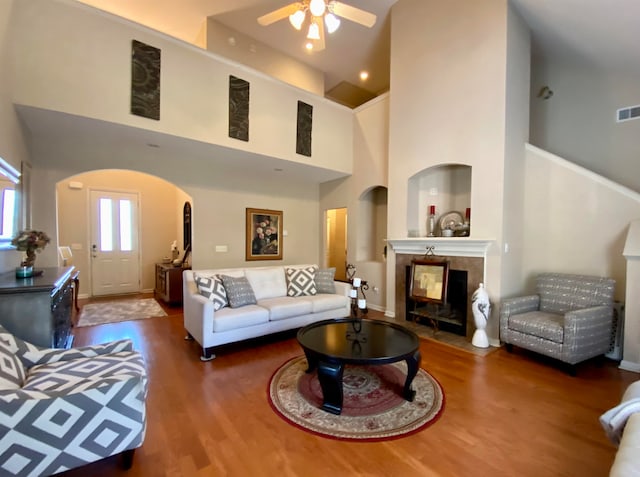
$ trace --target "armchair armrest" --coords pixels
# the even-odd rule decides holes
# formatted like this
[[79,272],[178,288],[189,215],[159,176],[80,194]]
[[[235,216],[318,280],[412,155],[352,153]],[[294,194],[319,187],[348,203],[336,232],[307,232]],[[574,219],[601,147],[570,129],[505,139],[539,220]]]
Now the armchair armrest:
[[525,296],[510,298],[502,300],[500,308],[499,321],[501,339],[504,337],[508,336],[509,320],[511,316],[538,310],[539,309],[540,299],[539,295],[529,295]]
[[613,318],[613,307],[609,305],[602,305],[568,312],[564,316],[563,360],[571,364],[581,361],[585,356],[590,357],[606,353],[610,345],[611,333]]
[[51,349],[42,348],[35,350],[26,350],[18,356],[27,367],[43,364],[49,364],[61,361],[67,361],[80,358],[86,358],[126,351],[133,351],[133,342],[129,339],[124,339],[107,343],[76,348],[64,349],[51,348]]

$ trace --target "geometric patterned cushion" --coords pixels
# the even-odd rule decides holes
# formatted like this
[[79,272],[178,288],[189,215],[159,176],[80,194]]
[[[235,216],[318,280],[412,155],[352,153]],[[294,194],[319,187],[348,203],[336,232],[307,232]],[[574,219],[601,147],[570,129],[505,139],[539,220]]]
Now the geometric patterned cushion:
[[227,295],[221,278],[217,275],[211,277],[199,276],[195,275],[195,282],[197,286],[199,294],[203,296],[213,303],[214,311],[216,311],[228,305]]
[[229,304],[231,308],[236,308],[257,303],[255,295],[251,286],[247,278],[245,277],[233,277],[226,275],[221,275]]
[[318,294],[325,293],[331,294],[335,294],[336,292],[334,281],[335,273],[335,267],[325,269],[321,269],[316,272],[315,279],[316,290]]
[[25,379],[25,371],[23,365],[14,353],[4,346],[0,344],[0,389],[18,389],[22,387]]
[[292,297],[315,295],[317,294],[315,279],[316,273],[318,269],[315,265],[307,268],[286,268],[287,288],[287,296]]

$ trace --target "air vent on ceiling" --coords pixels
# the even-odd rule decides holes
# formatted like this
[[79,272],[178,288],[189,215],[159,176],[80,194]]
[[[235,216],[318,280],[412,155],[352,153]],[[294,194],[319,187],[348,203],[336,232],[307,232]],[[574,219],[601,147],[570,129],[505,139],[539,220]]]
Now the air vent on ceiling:
[[635,105],[637,106],[632,106],[624,108],[618,109],[616,114],[617,122],[621,122],[640,118],[640,105]]

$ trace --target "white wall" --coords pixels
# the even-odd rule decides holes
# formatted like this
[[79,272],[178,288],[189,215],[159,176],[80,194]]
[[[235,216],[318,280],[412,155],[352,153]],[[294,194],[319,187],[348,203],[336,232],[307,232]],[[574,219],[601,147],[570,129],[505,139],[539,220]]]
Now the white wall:
[[[12,51],[11,58],[12,98],[15,103],[131,126],[308,165],[310,158],[295,153],[297,110],[297,101],[301,100],[313,106],[312,161],[315,166],[351,174],[352,128],[352,113],[350,109],[183,42],[117,17],[68,0],[16,2],[9,29]],[[130,114],[131,58],[131,43],[135,39],[161,49],[161,95],[160,120],[156,121]],[[228,138],[228,89],[229,75],[234,75],[250,82],[249,142]]]
[[[640,155],[640,119],[620,123],[616,123],[616,109],[628,106],[640,105],[640,78],[635,72],[598,70],[592,67],[553,59],[534,57],[532,67],[531,102],[531,143],[600,174],[636,191],[640,191],[640,176],[638,172],[638,159]],[[547,100],[536,97],[543,86],[548,86],[555,94]]]
[[528,146],[526,155],[524,193],[524,212],[525,222],[523,247],[522,276],[518,282],[524,285],[523,291],[533,291],[535,274],[542,272],[580,273],[613,277],[616,281],[615,300],[625,301],[626,265],[622,254],[629,224],[633,220],[640,218],[640,194],[632,191],[561,158],[533,146]]

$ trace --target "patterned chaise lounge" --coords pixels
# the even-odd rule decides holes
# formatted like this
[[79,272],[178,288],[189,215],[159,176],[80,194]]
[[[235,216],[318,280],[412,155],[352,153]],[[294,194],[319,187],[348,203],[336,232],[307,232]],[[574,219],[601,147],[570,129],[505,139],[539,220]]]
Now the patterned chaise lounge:
[[134,450],[143,444],[146,428],[146,412],[147,376],[142,355],[134,350],[130,339],[99,345],[64,350],[40,348],[19,339],[0,326],[0,475],[25,476],[42,476],[51,475],[114,455],[122,453],[124,468],[130,468]]

